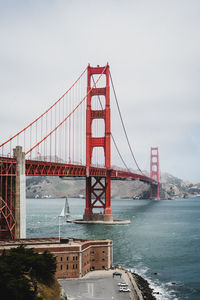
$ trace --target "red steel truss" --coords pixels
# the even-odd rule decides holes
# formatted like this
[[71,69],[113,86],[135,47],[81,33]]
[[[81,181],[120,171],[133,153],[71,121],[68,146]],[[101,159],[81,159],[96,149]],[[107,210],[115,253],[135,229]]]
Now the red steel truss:
[[15,237],[15,229],[16,221],[13,209],[12,210],[9,206],[9,203],[3,200],[1,196],[0,199],[0,238],[3,239],[14,239]]
[[[121,180],[126,179],[139,180],[151,184],[155,185],[157,184],[156,180],[144,175],[139,174],[130,172],[123,170],[109,169],[98,167],[88,167],[81,165],[77,165],[62,163],[48,162],[44,161],[26,160],[26,176],[55,176],[78,177],[89,177],[93,176],[98,177],[106,177],[108,173],[112,180]],[[0,172],[1,188],[2,186],[2,181],[4,176],[11,177],[16,177],[16,159],[11,158],[0,157]]]
[[49,162],[44,161],[26,160],[26,176],[58,176],[63,177],[61,176],[72,177],[87,177],[85,178],[94,177],[105,177],[109,176],[113,180],[124,180],[128,179],[135,180],[139,180],[150,184],[157,185],[156,180],[150,178],[150,177],[135,173],[130,172],[123,170],[108,169],[99,167],[88,167],[81,165],[77,165],[61,163]]
[[16,162],[14,159],[8,158],[0,158],[0,239],[14,239],[15,237],[15,230],[16,220],[15,216],[16,208]]

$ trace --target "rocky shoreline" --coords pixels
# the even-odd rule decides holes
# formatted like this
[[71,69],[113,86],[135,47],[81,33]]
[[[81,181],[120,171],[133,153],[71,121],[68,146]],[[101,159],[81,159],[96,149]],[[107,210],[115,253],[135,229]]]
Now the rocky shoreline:
[[118,266],[114,268],[119,272],[122,271],[126,274],[128,275],[129,279],[132,284],[136,294],[136,299],[141,300],[157,300],[156,295],[161,295],[161,293],[159,292],[153,291],[155,290],[151,288],[149,282],[141,276],[134,272],[133,270],[124,268],[125,267]]
[[153,294],[153,290],[154,289],[150,288],[148,281],[144,279],[144,278],[139,275],[135,273],[132,273],[132,276],[136,283],[138,287],[141,292],[142,296],[144,300],[156,300],[156,298]]

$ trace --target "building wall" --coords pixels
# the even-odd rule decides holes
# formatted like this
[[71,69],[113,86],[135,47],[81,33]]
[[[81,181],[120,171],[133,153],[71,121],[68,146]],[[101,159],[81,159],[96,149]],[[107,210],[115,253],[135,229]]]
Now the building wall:
[[72,253],[58,253],[55,255],[57,260],[57,266],[56,277],[59,278],[78,278],[79,276],[79,251]]
[[107,269],[109,268],[108,263],[108,248],[104,246],[105,247],[92,247],[90,253],[90,258],[91,270]]
[[91,248],[89,247],[85,249],[82,253],[82,277],[90,271],[90,256],[91,258],[90,254]]
[[[85,276],[89,271],[95,270],[110,269],[112,265],[112,240],[89,240],[87,241],[74,239],[72,242],[66,243],[58,242],[54,241],[48,243],[48,238],[44,245],[40,241],[40,239],[35,239],[31,244],[27,238],[24,243],[25,247],[34,248],[35,252],[42,253],[47,250],[56,256],[57,262],[56,278],[79,278]],[[0,245],[0,254],[4,248],[7,252],[11,247],[16,247],[23,243],[15,242],[11,244],[3,245],[5,246]]]
[[[112,244],[108,243],[100,244],[92,242],[93,243],[88,243],[78,250],[71,253],[54,253],[57,259],[57,265],[56,278],[77,278],[85,276],[89,271],[95,270],[110,269],[112,265]],[[82,248],[86,248],[83,251]]]

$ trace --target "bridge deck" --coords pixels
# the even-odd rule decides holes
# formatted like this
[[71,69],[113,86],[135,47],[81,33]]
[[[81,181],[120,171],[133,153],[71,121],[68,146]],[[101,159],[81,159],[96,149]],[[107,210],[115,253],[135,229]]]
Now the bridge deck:
[[[30,160],[26,160],[26,176],[55,176],[78,177],[84,177],[91,176],[106,177],[109,173],[112,180],[139,180],[151,184],[157,184],[156,181],[147,176],[123,170],[111,169],[109,170],[105,168],[99,167],[95,167],[93,166],[89,168],[83,165],[70,164],[66,163],[52,162],[40,161]],[[0,175],[13,175],[9,172],[13,169],[7,166],[16,162],[14,158],[0,157],[0,166],[6,163],[6,168],[0,167]]]

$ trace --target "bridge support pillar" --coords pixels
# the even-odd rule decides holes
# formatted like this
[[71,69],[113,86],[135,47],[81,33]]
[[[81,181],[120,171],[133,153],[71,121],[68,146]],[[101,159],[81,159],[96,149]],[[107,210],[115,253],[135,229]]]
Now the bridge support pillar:
[[105,199],[105,203],[104,214],[109,217],[110,216],[112,216],[111,205],[111,179],[109,175],[106,178],[106,184]]
[[[86,204],[85,213],[83,219],[85,221],[104,221],[106,222],[113,221],[113,219],[111,207],[111,197],[110,199],[111,193],[110,178],[109,176],[107,177],[90,177],[86,178]],[[96,209],[103,209],[103,212],[97,213],[96,214],[93,210]]]
[[150,199],[160,200],[159,187],[159,158],[158,147],[151,147],[150,165],[150,177],[153,179],[157,181],[157,185],[151,185],[150,190]]
[[26,188],[25,167],[25,154],[26,153],[22,152],[22,148],[21,146],[17,146],[13,151],[17,164],[16,185],[16,216],[15,214],[16,221],[16,225],[15,238],[18,239],[22,238],[26,238]]
[[86,177],[86,201],[85,216],[91,215],[92,214],[91,199],[91,184],[92,178],[90,177]]

